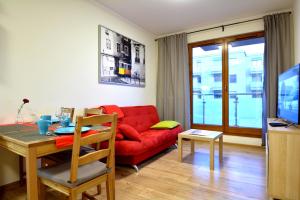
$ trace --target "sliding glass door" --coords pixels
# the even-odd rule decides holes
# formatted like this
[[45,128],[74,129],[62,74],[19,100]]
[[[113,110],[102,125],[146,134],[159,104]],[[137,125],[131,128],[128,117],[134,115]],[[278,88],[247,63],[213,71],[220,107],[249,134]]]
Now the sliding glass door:
[[192,73],[193,83],[192,85],[193,89],[193,123],[197,124],[210,125],[222,125],[222,76],[222,45],[215,44],[213,45],[207,45],[199,47],[193,48],[193,75]]
[[195,43],[189,45],[190,62],[191,100],[191,113],[192,127],[197,128],[211,130],[221,130],[229,134],[251,136],[257,137],[261,136],[262,118],[263,71],[264,43],[263,32],[255,33],[203,42]]

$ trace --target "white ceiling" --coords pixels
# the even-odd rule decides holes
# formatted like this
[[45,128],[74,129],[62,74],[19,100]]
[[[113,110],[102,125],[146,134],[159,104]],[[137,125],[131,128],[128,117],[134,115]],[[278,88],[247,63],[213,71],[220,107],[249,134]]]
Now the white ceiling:
[[220,23],[241,18],[246,18],[258,15],[292,8],[293,0],[96,0],[106,7],[107,7],[115,12],[147,30],[157,35],[162,35],[170,33],[179,32],[188,29]]

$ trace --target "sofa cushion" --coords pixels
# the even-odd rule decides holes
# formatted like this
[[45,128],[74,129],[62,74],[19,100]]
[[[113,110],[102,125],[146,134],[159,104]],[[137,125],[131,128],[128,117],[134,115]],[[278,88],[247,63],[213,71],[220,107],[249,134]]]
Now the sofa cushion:
[[150,150],[158,147],[171,140],[175,140],[176,141],[177,136],[181,129],[181,126],[179,126],[175,128],[170,130],[165,129],[163,130],[148,130],[144,132],[140,133],[141,137],[141,142],[124,140],[120,141],[116,141],[116,155],[138,155]]
[[179,125],[179,123],[175,121],[167,120],[166,121],[162,121],[155,124],[156,125],[151,126],[151,129],[172,129]]
[[124,136],[130,140],[137,141],[141,142],[141,136],[134,127],[131,126],[127,124],[122,124],[118,126],[118,127],[120,131]]
[[123,134],[119,133],[116,133],[116,140],[123,140],[124,138]]
[[103,113],[108,114],[110,114],[117,113],[118,117],[118,119],[121,118],[125,117],[124,116],[124,114],[120,108],[121,107],[119,107],[116,105],[105,105],[101,106],[101,107],[103,111]]
[[150,129],[151,126],[159,122],[159,119],[157,111],[155,106],[140,106],[120,107],[124,114],[124,118],[120,119],[119,124],[127,124],[133,127],[140,133]]

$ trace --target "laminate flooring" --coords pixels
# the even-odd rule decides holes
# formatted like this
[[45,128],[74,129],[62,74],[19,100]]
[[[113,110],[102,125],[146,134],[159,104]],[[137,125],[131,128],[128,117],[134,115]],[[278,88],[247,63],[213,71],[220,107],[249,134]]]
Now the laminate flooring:
[[[188,141],[183,141],[183,162],[178,162],[178,150],[175,148],[171,148],[165,151],[148,161],[140,165],[140,169],[137,174],[133,168],[126,166],[116,166],[116,199],[119,200],[262,200],[267,199],[266,190],[266,156],[264,148],[229,144],[224,144],[223,164],[219,164],[218,157],[218,148],[216,144],[215,161],[215,171],[209,171],[209,147],[207,143],[196,143],[195,150],[195,154],[190,154],[190,147]],[[0,194],[0,199],[7,200],[20,200],[26,199],[26,186],[6,190]],[[68,199],[58,192],[48,189],[46,194],[48,200]],[[105,188],[105,184],[102,184],[102,194],[96,197],[98,199],[106,199]],[[88,193],[95,193],[97,189],[93,188]]]

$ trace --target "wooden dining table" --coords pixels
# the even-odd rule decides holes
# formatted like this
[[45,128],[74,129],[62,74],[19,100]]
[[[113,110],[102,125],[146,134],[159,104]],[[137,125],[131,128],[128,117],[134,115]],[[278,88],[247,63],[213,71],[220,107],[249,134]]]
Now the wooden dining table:
[[[22,124],[15,124],[11,125],[0,126],[0,147],[24,157],[26,161],[26,173],[27,195],[27,200],[38,200],[38,193],[37,170],[37,159],[43,156],[66,150],[72,148],[72,146],[61,148],[57,148],[55,141],[56,136],[52,136],[40,135],[38,128],[34,125],[29,126]],[[99,128],[96,129],[99,130]]]

